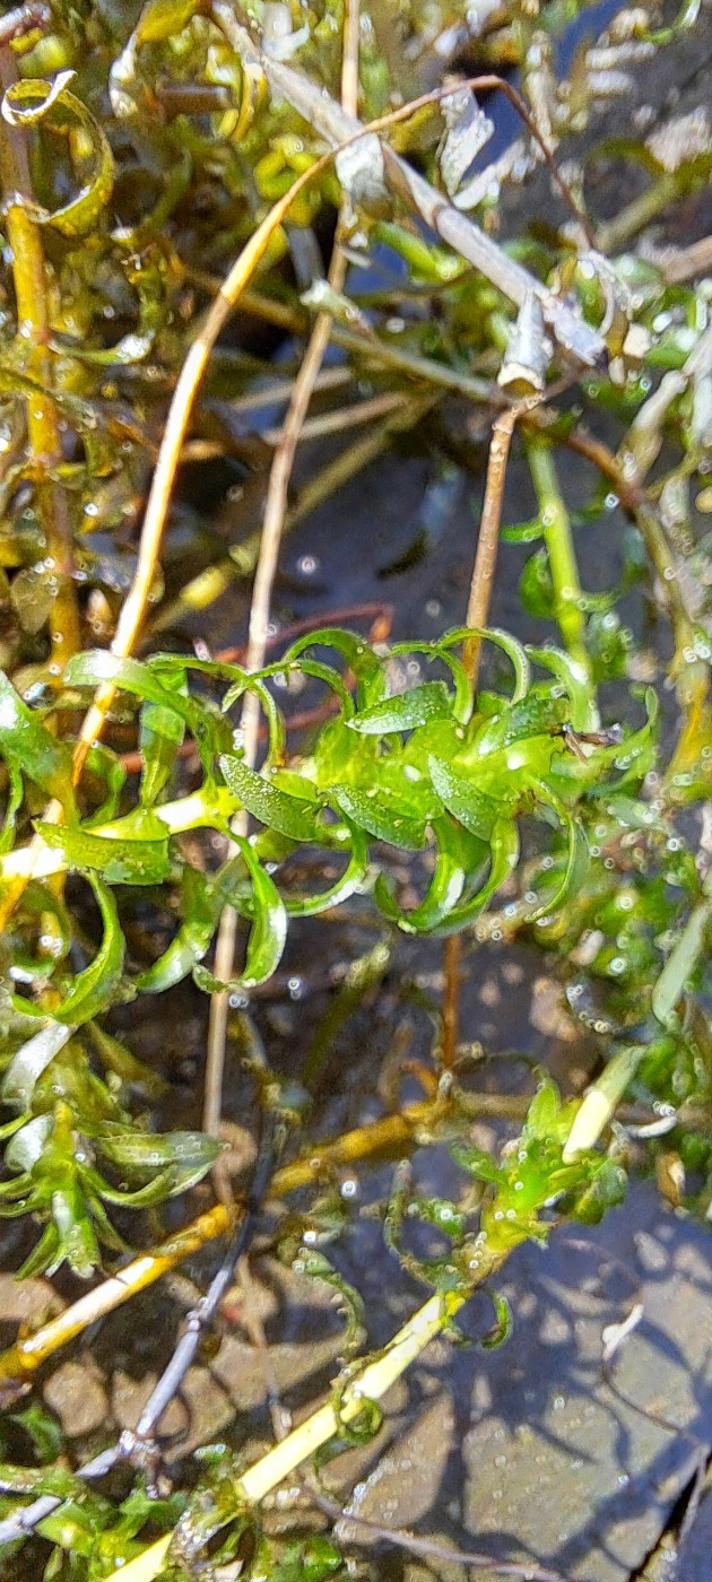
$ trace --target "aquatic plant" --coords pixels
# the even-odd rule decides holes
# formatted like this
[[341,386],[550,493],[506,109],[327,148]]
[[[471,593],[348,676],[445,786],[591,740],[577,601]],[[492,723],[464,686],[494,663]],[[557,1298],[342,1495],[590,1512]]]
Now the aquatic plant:
[[[33,1545],[48,1578],[194,1576],[204,1559],[294,1581],[340,1573],[345,1557],[326,1536],[267,1538],[259,1516],[265,1495],[312,1457],[316,1506],[324,1458],[378,1434],[381,1396],[482,1284],[492,1292],[499,1344],[512,1320],[493,1280],[514,1248],[570,1219],[593,1223],[623,1198],[629,1169],[654,1169],[664,1197],[686,1212],[710,1215],[712,1046],[703,990],[712,903],[707,828],[712,738],[709,679],[710,254],[704,243],[655,249],[647,230],[710,181],[709,130],[699,109],[636,141],[598,136],[597,109],[698,22],[694,3],[670,25],[625,9],[560,67],[557,42],[580,8],[507,5],[480,17],[467,5],[235,5],[218,0],[150,0],[144,7],[62,0],[19,7],[0,21],[0,181],[4,194],[0,369],[0,681],[3,1174],[0,1217],[18,1221],[19,1275],[93,1277],[107,1256],[145,1250],[0,1356],[0,1387],[8,1408],[61,1346],[206,1244],[227,1236],[227,1250],[136,1427],[71,1472],[50,1414],[36,1401],[23,1412],[24,1462],[11,1425],[4,1442],[0,1536],[12,1570]],[[386,604],[331,619],[270,628],[271,593],[283,536],[402,435],[434,456],[439,482],[485,473],[465,625],[395,641]],[[345,1361],[329,1402],[249,1466],[229,1443],[208,1447],[169,1489],[156,1444],[157,1427],[218,1313],[265,1204],[302,1188],[270,1250],[336,1292],[346,1314]],[[522,935],[548,954],[571,1018],[594,1041],[595,1065],[562,1095],[544,1070],[528,1095],[472,1085],[472,1038],[457,1005],[463,952]],[[442,940],[442,997],[419,1099],[327,1140],[299,1139],[329,1087],[327,1065],[340,1031],[414,940]],[[367,1354],[363,1307],[327,1253],[349,1215],[320,1190],[339,1168],[410,1153],[445,1140],[462,1183],[459,1198],[424,1195],[401,1164],[379,1209],[387,1248],[432,1293],[384,1350]],[[259,995],[277,982],[295,933],[316,956],[347,911],[371,942],[337,977],[327,1008],[288,1069],[273,1070],[259,1034]],[[209,1014],[203,1124],[176,1128],[174,1006],[184,984]],[[223,1063],[231,1036],[254,1086],[254,1177],[235,1194],[222,1147]],[[218,653],[206,637],[219,599],[254,573],[247,643]],[[522,636],[496,627],[496,559],[528,545],[518,585]],[[577,543],[623,520],[600,587],[583,586]],[[150,1001],[172,1044],[158,1064],[134,1037],[127,1007]],[[180,1231],[157,1207],[194,1189],[212,1171],[217,1200]],[[529,474],[528,519],[501,526],[512,446]],[[299,439],[331,435],[341,447],[289,495]],[[384,569],[392,583],[422,556],[439,565],[438,525],[425,517],[406,552]],[[489,109],[507,96],[522,130],[488,165]],[[596,213],[597,173],[615,163],[626,179],[614,214]],[[138,1475],[125,1499],[94,1492],[94,1482],[128,1460]],[[217,524],[212,468],[239,499],[234,525]],[[359,289],[359,268],[374,258],[389,265],[388,283]],[[547,221],[530,225],[524,201],[530,184],[546,193]],[[563,469],[573,456],[587,485],[567,507]],[[284,402],[280,428],[251,427],[255,410]],[[483,1115],[498,1123],[490,1150],[477,1139]],[[272,337],[291,337],[277,376]],[[443,60],[461,68],[441,85]]]

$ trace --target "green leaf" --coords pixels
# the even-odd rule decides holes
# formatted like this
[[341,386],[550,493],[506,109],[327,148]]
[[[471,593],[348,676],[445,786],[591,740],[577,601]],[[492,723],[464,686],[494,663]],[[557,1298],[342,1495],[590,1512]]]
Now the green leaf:
[[43,1495],[50,1495],[62,1499],[68,1498],[73,1494],[84,1494],[85,1486],[77,1477],[65,1468],[57,1466],[36,1469],[16,1466],[6,1463],[0,1463],[0,1488],[4,1492],[37,1497]]
[[[22,804],[24,792],[22,776],[16,763],[7,762],[9,784],[5,804],[5,811],[0,839],[0,855],[11,850],[15,840],[16,824],[16,816]],[[0,713],[3,706],[0,700]]]
[[514,637],[499,628],[477,628],[459,627],[449,632],[438,644],[439,648],[447,648],[467,641],[474,636],[493,643],[505,653],[512,665],[515,677],[515,685],[510,702],[515,703],[527,695],[531,682],[531,671],[524,646]]
[[144,819],[120,820],[121,838],[112,838],[109,834],[100,835],[80,827],[66,827],[40,820],[35,822],[35,829],[47,846],[64,854],[68,867],[87,874],[100,873],[108,885],[122,884],[145,885],[161,884],[170,875],[171,867],[166,826],[146,809]]
[[106,1122],[96,1131],[94,1139],[98,1151],[104,1159],[112,1164],[129,1180],[152,1178],[158,1172],[165,1173],[168,1193],[172,1195],[187,1190],[201,1179],[211,1167],[221,1150],[220,1142],[200,1132],[177,1131],[160,1134],[142,1133],[135,1128],[128,1130],[117,1123]]
[[86,1031],[104,1067],[126,1087],[133,1086],[139,1087],[151,1098],[157,1099],[169,1092],[170,1086],[160,1075],[132,1053],[124,1043],[108,1032],[97,1023],[92,1021],[86,1026]]
[[[109,202],[113,190],[114,168],[111,146],[102,125],[93,116],[82,101],[69,91],[67,85],[74,75],[71,70],[57,73],[51,84],[43,78],[23,78],[10,84],[3,97],[3,116],[13,126],[20,127],[58,120],[61,127],[66,130],[68,112],[70,125],[75,135],[79,127],[83,135],[84,152],[81,184],[77,195],[52,212],[32,205],[33,221],[41,225],[48,224],[68,238],[77,238],[94,229],[104,208]],[[88,168],[87,147],[91,150],[92,168]],[[55,113],[58,108],[64,113],[58,119]]]
[[526,612],[538,619],[554,620],[555,610],[555,598],[547,551],[541,548],[527,559],[520,578],[519,593],[522,604]]
[[95,688],[104,683],[160,707],[182,719],[194,737],[202,757],[206,751],[213,752],[227,745],[231,735],[229,724],[220,713],[207,704],[180,691],[172,691],[169,680],[171,670],[182,676],[191,662],[168,655],[171,667],[162,655],[149,664],[116,655],[107,650],[91,650],[74,656],[65,668],[64,679],[67,686]]
[[[16,1052],[6,1073],[2,1088],[3,1102],[15,1105],[23,1111],[29,1108],[32,1091],[39,1077],[71,1037],[72,1029],[55,1020],[50,1020]],[[10,1162],[11,1152],[20,1159],[17,1149],[22,1146],[18,1133],[7,1151],[6,1157]],[[29,1169],[30,1165],[24,1162],[14,1168]]]
[[273,828],[291,840],[323,844],[327,831],[315,815],[313,802],[289,795],[250,768],[240,757],[224,754],[218,761],[227,785],[252,815],[269,828]]
[[471,718],[473,707],[473,692],[471,680],[461,660],[444,645],[437,642],[423,643],[402,642],[392,645],[390,652],[392,656],[407,655],[417,653],[425,654],[430,660],[438,660],[450,670],[455,690],[454,695],[450,700],[448,714],[459,724],[466,725]]
[[63,1430],[59,1422],[40,1401],[35,1400],[20,1411],[10,1414],[10,1420],[18,1425],[28,1436],[32,1444],[35,1455],[40,1462],[52,1463],[61,1456],[63,1445]]
[[176,937],[153,965],[135,980],[139,991],[145,993],[161,993],[184,979],[207,952],[218,920],[220,904],[216,901],[214,891],[204,875],[186,864],[182,874],[183,907],[184,921]]
[[235,837],[252,882],[251,908],[254,920],[248,940],[244,970],[240,976],[228,984],[220,983],[198,966],[193,972],[198,985],[212,993],[216,990],[252,988],[270,978],[278,966],[284,949],[287,927],[287,911],[274,882],[260,863],[248,841],[240,837]]
[[176,37],[188,23],[199,9],[199,0],[148,0],[142,10],[136,27],[135,38],[137,44],[153,43]]
[[[172,710],[158,704],[148,702],[142,707],[140,719],[139,744],[144,763],[141,781],[141,803],[148,808],[153,805],[170,778],[176,759],[177,752],[183,741],[185,733],[185,722]],[[166,690],[186,692],[185,683],[180,674],[176,676],[165,675]]]
[[372,795],[355,787],[337,786],[330,789],[330,795],[344,814],[354,823],[378,840],[387,842],[403,850],[420,850],[428,843],[424,822],[410,816],[408,809],[399,805],[396,799],[388,796],[383,787]]
[[4,673],[0,669],[0,744],[3,756],[11,767],[28,778],[49,795],[58,799],[67,817],[73,813],[74,799],[71,782],[72,770],[71,755],[66,745],[55,738],[39,720],[36,713],[25,704]]
[[482,792],[468,779],[443,761],[431,754],[428,761],[432,783],[446,810],[473,835],[488,843],[499,812],[498,804],[492,797]]
[[457,1142],[451,1144],[451,1151],[454,1159],[460,1166],[476,1179],[492,1185],[499,1184],[503,1177],[503,1172],[489,1153],[476,1147]]
[[530,787],[543,803],[552,808],[567,836],[567,855],[562,877],[550,895],[531,913],[526,914],[529,922],[539,921],[560,910],[570,895],[580,890],[585,879],[589,863],[589,849],[587,837],[581,820],[571,813],[556,795],[545,783],[532,778]]
[[506,707],[494,718],[486,722],[477,733],[473,744],[482,758],[512,745],[539,736],[556,735],[569,718],[571,710],[568,699],[553,692],[551,688],[534,686],[523,699]]
[[111,890],[94,874],[89,874],[88,878],[100,910],[103,927],[102,943],[92,963],[75,978],[73,985],[59,1007],[54,1008],[53,1014],[56,1019],[67,1024],[78,1025],[94,1018],[111,1002],[122,976],[125,946],[115,902]]
[[300,656],[305,650],[315,647],[332,648],[343,657],[356,678],[357,684],[357,701],[361,707],[378,700],[385,688],[384,662],[365,641],[356,634],[339,628],[330,627],[318,629],[299,638],[288,648],[283,657],[283,662],[285,666]]
[[[53,1183],[52,1198],[52,1224],[57,1234],[57,1248],[46,1267],[47,1274],[53,1274],[65,1259],[73,1272],[84,1280],[91,1276],[100,1260],[99,1248],[96,1235],[90,1219],[84,1194],[79,1181],[69,1172],[64,1181],[58,1180]],[[24,1267],[26,1277],[31,1258]]]
[[368,865],[368,844],[363,831],[349,822],[348,828],[351,842],[351,849],[347,867],[339,879],[324,891],[306,897],[288,896],[285,902],[288,914],[301,917],[315,916],[339,904],[360,889],[366,880]]
[[545,530],[544,525],[540,517],[502,527],[500,534],[501,542],[514,543],[530,543],[542,538]]
[[364,1304],[359,1292],[347,1282],[321,1250],[302,1243],[291,1267],[296,1274],[319,1280],[334,1290],[338,1295],[346,1317],[346,1327],[342,1345],[347,1355],[352,1353],[362,1344],[366,1328]]
[[527,645],[527,651],[531,659],[551,672],[565,687],[571,705],[569,722],[575,731],[582,732],[596,731],[599,727],[599,721],[595,690],[591,685],[590,677],[583,665],[559,649]]
[[306,1539],[290,1545],[280,1559],[274,1563],[271,1559],[265,1568],[260,1565],[260,1573],[264,1569],[271,1582],[322,1582],[344,1569],[342,1558],[330,1540],[320,1535],[314,1535]]
[[480,1343],[483,1348],[488,1350],[497,1348],[508,1341],[512,1333],[513,1327],[513,1319],[510,1303],[502,1294],[491,1290],[489,1294],[495,1311],[495,1326],[482,1339]]
[[382,911],[406,933],[426,933],[438,928],[450,914],[463,892],[468,870],[468,852],[463,833],[446,817],[434,820],[432,826],[437,848],[437,858],[430,886],[422,902],[413,910],[405,912],[399,907],[390,892],[383,876],[379,875],[375,889],[375,898]]
[[596,1159],[590,1170],[589,1178],[574,1196],[569,1212],[574,1219],[586,1224],[598,1224],[609,1210],[624,1201],[627,1187],[626,1171],[612,1160],[604,1156]]
[[87,755],[85,778],[90,781],[93,775],[104,785],[106,794],[104,802],[92,812],[92,824],[100,825],[114,820],[117,815],[122,791],[126,782],[126,770],[118,756],[101,743],[95,743]]
[[571,1124],[569,1110],[562,1107],[559,1089],[552,1079],[545,1076],[540,1082],[528,1108],[523,1130],[526,1136],[543,1140],[552,1139],[558,1142],[565,1142]]
[[450,718],[452,711],[452,696],[443,681],[432,681],[423,683],[400,694],[383,699],[358,713],[347,722],[349,728],[361,734],[378,736],[415,729],[433,720]]
[[462,929],[480,915],[489,901],[508,879],[516,866],[519,856],[520,845],[517,827],[514,819],[499,819],[492,832],[490,854],[490,871],[483,885],[461,905],[455,906],[443,921],[446,931],[450,932]]

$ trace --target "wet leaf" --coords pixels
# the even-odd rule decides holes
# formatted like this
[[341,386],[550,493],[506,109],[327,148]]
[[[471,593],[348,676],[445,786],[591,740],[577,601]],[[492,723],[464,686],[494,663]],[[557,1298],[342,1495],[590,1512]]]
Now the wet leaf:
[[169,877],[171,868],[166,827],[147,811],[142,819],[129,826],[122,820],[120,839],[118,828],[116,838],[109,834],[99,835],[90,830],[57,825],[38,820],[34,826],[48,848],[63,853],[68,867],[87,874],[100,873],[107,885],[129,884],[140,885],[159,884]]
[[478,790],[475,784],[448,764],[431,754],[429,758],[429,768],[434,787],[445,808],[468,830],[485,843],[489,843],[500,810],[494,798]]
[[0,726],[3,755],[16,771],[25,775],[49,795],[57,798],[67,814],[73,811],[74,799],[71,784],[71,755],[65,744],[59,741],[42,725],[35,712],[24,703],[3,672],[0,670]]
[[99,907],[103,928],[102,942],[92,963],[77,975],[61,1004],[53,1010],[56,1019],[67,1024],[78,1025],[94,1018],[113,1000],[122,977],[125,945],[114,898],[106,883],[95,874],[89,874],[88,878]]
[[408,805],[399,806],[396,799],[374,789],[373,794],[362,791],[355,787],[337,786],[331,789],[330,795],[344,814],[354,823],[378,840],[387,842],[403,850],[420,850],[427,844],[427,836],[424,824],[411,816]]
[[381,736],[386,734],[412,730],[434,720],[447,719],[451,713],[451,696],[445,684],[437,681],[423,683],[405,692],[382,700],[361,711],[347,722],[351,729],[365,735]]
[[184,1191],[200,1180],[212,1166],[222,1147],[217,1140],[199,1132],[168,1132],[161,1134],[142,1133],[135,1129],[128,1130],[116,1124],[107,1122],[97,1132],[95,1139],[96,1145],[103,1159],[112,1164],[129,1180],[143,1180],[161,1172],[167,1185],[166,1195]]
[[313,801],[289,795],[263,776],[250,769],[242,758],[224,754],[220,759],[220,766],[227,784],[248,811],[262,823],[292,840],[300,842],[308,841],[323,843],[326,828],[319,822]]
[[260,863],[249,842],[241,837],[235,838],[251,880],[250,912],[253,920],[247,945],[244,970],[240,976],[227,984],[221,983],[199,966],[193,970],[198,985],[210,992],[251,988],[267,980],[275,971],[283,953],[287,928],[287,911],[274,882]]
[[46,122],[51,125],[58,111],[69,112],[71,122],[77,123],[88,137],[93,151],[93,168],[90,179],[83,184],[78,194],[67,203],[51,212],[32,206],[32,217],[37,223],[50,225],[69,238],[83,235],[92,229],[111,197],[114,178],[113,156],[106,133],[82,102],[66,86],[75,76],[74,72],[59,72],[51,85],[41,79],[25,78],[11,84],[6,91],[1,106],[2,116],[9,125],[18,127]]

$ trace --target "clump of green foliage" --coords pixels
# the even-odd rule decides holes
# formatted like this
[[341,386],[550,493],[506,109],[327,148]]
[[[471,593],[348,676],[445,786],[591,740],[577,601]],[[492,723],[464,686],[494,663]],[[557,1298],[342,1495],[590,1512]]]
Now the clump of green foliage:
[[[58,0],[0,19],[0,173],[4,251],[0,286],[0,869],[3,1168],[0,1215],[28,1226],[18,1274],[93,1276],[107,1255],[162,1236],[157,1206],[192,1190],[221,1156],[215,1136],[161,1124],[166,1080],[132,1050],[124,1008],[143,995],[170,1027],[176,987],[189,979],[204,998],[225,994],[244,1042],[259,988],[275,980],[292,929],[326,927],[347,904],[388,938],[509,942],[521,933],[547,953],[572,1015],[596,1041],[608,1107],[596,1135],[570,1146],[586,1102],[541,1075],[516,1137],[486,1153],[471,1138],[478,1111],[462,1052],[444,1060],[445,1030],[432,1046],[431,1099],[412,1139],[447,1138],[463,1176],[460,1200],[421,1196],[402,1170],[381,1209],[388,1248],[453,1309],[525,1239],[544,1241],[562,1216],[592,1223],[621,1198],[642,1138],[668,1200],[706,1216],[712,1201],[712,1044],[704,992],[712,900],[706,803],[711,775],[709,536],[712,382],[709,265],[640,245],[646,228],[709,182],[711,159],[692,126],[636,143],[590,141],[597,101],[608,91],[585,41],[560,84],[556,43],[580,8],[507,4],[482,23],[475,59],[488,72],[516,66],[528,111],[550,154],[565,155],[570,191],[546,225],[523,220],[522,179],[537,172],[528,139],[479,174],[482,111],[472,99],[425,104],[382,134],[455,216],[447,246],[425,201],[381,174],[368,191],[360,170],[324,161],[270,237],[237,327],[216,346],[188,434],[199,487],[182,489],[146,590],[141,657],[117,652],[111,641],[141,557],[140,524],[173,388],[222,278],[295,179],[318,165],[338,104],[345,17],[341,0],[275,7],[176,0]],[[317,477],[321,499],[402,431],[430,449],[441,472],[483,472],[482,434],[514,399],[535,514],[502,530],[504,544],[527,547],[519,587],[523,637],[487,625],[443,631],[434,641],[369,641],[341,622],[287,637],[274,661],[249,670],[232,658],[196,657],[185,628],[254,568],[261,544],[248,505],[273,448],[243,421],[259,383],[275,373],[261,330],[301,338],[316,311],[328,312],[347,378],[383,406],[366,452],[347,435],[340,470]],[[325,1538],[269,1543],[239,1492],[242,1469],[230,1444],[204,1450],[197,1485],[158,1493],[148,1476],[118,1505],[69,1471],[48,1415],[33,1406],[11,1419],[3,1445],[4,1512],[46,1495],[57,1502],[39,1526],[47,1581],[94,1582],[141,1551],[141,1532],[177,1529],[171,1574],[192,1575],[204,1547],[231,1526],[214,1558],[289,1582],[315,1582],[344,1570],[343,1554]],[[359,68],[361,120],[367,122],[433,87],[433,60],[473,54],[468,5],[361,4]],[[319,1191],[283,1227],[281,1256],[337,1289],[349,1315],[345,1351],[361,1340],[363,1312],[323,1251],[349,1216]],[[336,290],[303,272],[340,204],[339,241],[361,263],[376,249],[394,270],[389,288]],[[260,1110],[291,1119],[313,1102],[338,1010],[289,1087],[253,1055]],[[575,544],[619,506],[628,518],[609,588],[582,588]],[[200,505],[202,481],[216,457],[248,503],[229,546]],[[625,10],[609,25],[608,48],[672,46],[696,21],[692,5],[665,29]],[[616,158],[632,193],[611,218],[590,211],[591,171]],[[242,968],[227,980],[216,975],[214,943],[226,907],[243,922]],[[348,1367],[336,1390],[338,1433],[325,1452],[374,1436],[379,1414],[347,1417]],[[569,513],[559,478],[568,452],[593,469],[589,498]],[[95,695],[113,694],[106,732],[81,755],[81,719]],[[344,1019],[385,966],[373,951],[341,992]],[[468,211],[482,230],[490,277],[455,243]],[[313,700],[312,724],[296,738],[288,733],[291,694]],[[433,1257],[415,1257],[407,1235],[416,1222],[440,1239]],[[261,718],[257,761],[243,737],[246,702]],[[495,1293],[498,1341],[511,1321]],[[528,270],[521,302],[512,266]],[[610,1126],[624,1091],[629,1112]]]

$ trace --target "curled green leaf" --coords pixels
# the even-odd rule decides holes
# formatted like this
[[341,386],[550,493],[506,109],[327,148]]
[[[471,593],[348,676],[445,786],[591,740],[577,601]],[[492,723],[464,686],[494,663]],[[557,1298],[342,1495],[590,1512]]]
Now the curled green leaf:
[[[69,238],[84,235],[94,227],[101,212],[109,202],[113,190],[114,172],[112,151],[105,132],[86,107],[67,87],[75,74],[67,71],[59,73],[51,85],[42,79],[26,78],[9,85],[2,100],[1,113],[7,123],[14,127],[53,122],[66,130],[68,112],[70,128],[77,124],[91,141],[93,153],[93,167],[90,180],[83,184],[78,194],[67,203],[51,212],[32,205],[32,215],[37,223],[50,225]],[[58,119],[56,111],[64,112]]]
[[193,973],[199,985],[210,992],[251,988],[267,980],[274,973],[283,953],[287,927],[287,914],[285,906],[273,880],[259,861],[249,842],[241,837],[234,837],[249,874],[252,888],[250,910],[253,921],[248,941],[243,973],[229,984],[220,983],[198,966]]
[[49,795],[57,798],[67,814],[73,810],[74,800],[71,782],[71,755],[67,747],[53,736],[40,721],[36,712],[26,705],[1,669],[0,671],[0,731],[3,755],[17,773],[23,774]]

